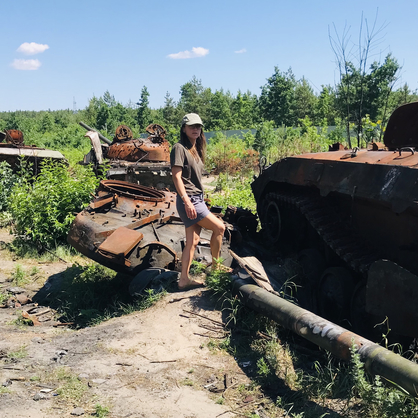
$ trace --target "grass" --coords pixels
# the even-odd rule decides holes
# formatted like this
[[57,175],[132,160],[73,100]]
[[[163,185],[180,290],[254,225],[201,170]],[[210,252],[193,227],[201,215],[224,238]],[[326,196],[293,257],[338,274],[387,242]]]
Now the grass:
[[57,368],[50,377],[50,380],[58,382],[59,386],[56,391],[56,392],[60,397],[62,399],[69,402],[79,402],[85,395],[88,390],[88,386],[75,375],[70,369],[65,367]]
[[21,264],[16,264],[16,265],[14,269],[11,273],[10,278],[12,283],[17,286],[22,286],[30,282],[25,271],[25,270]]
[[110,410],[108,407],[104,407],[99,404],[96,404],[95,406],[95,410],[94,417],[97,418],[106,418],[110,412]]
[[18,350],[14,351],[9,351],[7,354],[7,358],[12,361],[15,360],[21,359],[27,357],[28,353],[27,354],[26,346],[21,346]]
[[166,291],[157,292],[151,289],[147,289],[142,296],[134,300],[129,296],[128,288],[131,277],[116,272],[96,263],[90,263],[84,266],[75,264],[63,273],[60,285],[50,290],[44,302],[49,304],[53,308],[57,310],[60,316],[59,321],[71,323],[74,328],[82,328],[96,325],[106,320],[149,308],[165,295]]
[[10,295],[10,294],[6,292],[4,293],[0,293],[0,305],[4,305],[7,300],[9,299]]
[[[298,347],[307,344],[303,339],[283,329],[272,321],[246,308],[231,294],[231,278],[223,273],[215,271],[208,274],[207,283],[226,315],[224,322],[228,324],[229,334],[226,339],[209,341],[208,346],[211,351],[224,350],[231,354],[241,366],[245,374],[252,379],[254,386],[250,389],[244,385],[236,388],[242,399],[250,394],[263,397],[266,401],[263,411],[268,417],[280,416],[314,418],[325,416],[332,417],[345,416],[349,417],[360,416],[367,418],[418,418],[418,401],[401,390],[384,384],[379,377],[371,378],[365,374],[363,365],[357,353],[353,350],[351,363],[346,363],[335,358],[330,353],[317,351],[310,348],[313,358],[301,353]],[[246,417],[255,412],[242,412]],[[287,286],[293,291],[291,283]]]

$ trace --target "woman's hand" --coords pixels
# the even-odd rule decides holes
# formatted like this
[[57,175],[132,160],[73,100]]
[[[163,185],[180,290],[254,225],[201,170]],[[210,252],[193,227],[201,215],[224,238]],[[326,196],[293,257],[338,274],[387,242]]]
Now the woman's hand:
[[190,219],[194,219],[197,217],[197,213],[195,208],[194,206],[187,195],[186,196],[184,199],[184,203],[187,216]]

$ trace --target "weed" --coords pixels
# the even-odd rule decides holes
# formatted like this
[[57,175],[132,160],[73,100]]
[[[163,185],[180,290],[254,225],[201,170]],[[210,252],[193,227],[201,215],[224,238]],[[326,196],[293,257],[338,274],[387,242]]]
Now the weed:
[[194,386],[194,382],[188,378],[187,378],[183,380],[182,383],[185,386]]
[[40,271],[38,267],[34,266],[33,266],[30,271],[29,274],[31,276],[33,276],[39,273]]
[[12,272],[10,277],[13,284],[17,286],[20,286],[28,283],[29,281],[27,277],[26,278],[26,273],[22,265],[20,264],[16,264],[15,268]]
[[99,404],[96,404],[95,407],[95,411],[94,416],[98,418],[106,418],[110,412],[110,410],[108,407],[104,407]]
[[187,372],[190,374],[194,373],[194,369],[191,369]]
[[35,381],[40,381],[40,377],[35,375],[31,377],[30,376],[30,381],[34,382]]
[[225,401],[226,400],[222,397],[221,397],[217,399],[215,403],[221,405],[223,405]]
[[260,358],[257,362],[257,375],[264,378],[268,376],[271,373],[270,368],[266,362],[264,358]]
[[190,269],[190,274],[193,275],[198,275],[206,271],[206,265],[202,263],[195,260],[193,260]]
[[61,397],[61,398],[71,402],[76,401],[80,401],[85,393],[88,389],[88,386],[86,384],[79,380],[79,378],[67,368],[63,367],[58,369],[54,371],[54,377],[60,382],[60,386],[56,391]]
[[33,325],[33,321],[29,318],[24,318],[21,311],[17,311],[16,314],[17,314],[17,318],[13,321],[10,323],[19,326],[31,326]]
[[28,353],[27,354],[26,346],[22,346],[16,351],[10,351],[7,353],[7,357],[8,359],[13,361],[14,360],[21,359],[26,357]]
[[10,389],[6,387],[0,386],[0,395],[2,394],[11,393],[11,390]]
[[10,295],[9,293],[0,293],[0,305],[4,305],[7,300],[9,299]]

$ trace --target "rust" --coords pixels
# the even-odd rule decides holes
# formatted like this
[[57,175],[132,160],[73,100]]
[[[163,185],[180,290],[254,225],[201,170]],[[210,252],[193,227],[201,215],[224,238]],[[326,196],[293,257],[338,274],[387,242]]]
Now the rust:
[[[286,158],[265,169],[252,185],[262,228],[262,233],[269,248],[277,251],[299,253],[316,250],[320,255],[320,259],[309,261],[318,271],[308,284],[302,281],[301,287],[312,295],[320,314],[340,324],[351,323],[356,331],[377,339],[388,325],[396,333],[418,338],[418,308],[416,304],[418,288],[418,155],[414,150],[418,145],[418,102],[402,106],[393,112],[389,120],[383,144],[375,143],[368,149],[339,150],[328,152],[305,154]],[[387,316],[389,325],[383,322]]]
[[[70,244],[84,255],[108,267],[134,275],[147,268],[152,267],[175,269],[184,246],[185,236],[185,230],[175,207],[176,193],[152,188],[117,180],[102,180],[95,196],[88,207],[77,215],[72,225],[67,239]],[[201,239],[196,251],[196,259],[208,265],[212,262],[209,244],[211,233],[203,229]],[[232,258],[228,251],[232,241],[231,237],[241,237],[239,230],[227,224],[227,232],[222,244],[221,257],[225,260],[225,264],[231,263]],[[230,210],[227,219],[232,222],[237,219],[243,219],[242,215],[248,216],[248,211]],[[256,226],[256,220],[255,215],[252,224]],[[248,232],[243,228],[243,233]]]
[[67,161],[65,158],[60,152],[34,146],[35,145],[24,145],[24,137],[22,132],[18,130],[7,130],[3,132],[0,131],[0,162],[4,161],[8,163],[15,172],[17,171],[20,166],[20,161],[22,158],[27,161],[28,161],[35,176],[40,172],[40,166],[42,161],[46,159],[54,161],[59,161],[67,165]]
[[[93,163],[97,172],[106,158],[110,166],[107,172],[107,178],[110,179],[126,181],[160,189],[168,188],[174,191],[174,187],[172,182],[170,162],[169,157],[169,142],[165,139],[166,131],[162,126],[157,124],[151,124],[146,129],[148,137],[133,138],[132,130],[127,125],[121,125],[117,127],[113,141],[111,141],[82,122],[79,124],[90,131],[86,134],[92,142],[92,149],[84,158],[83,164],[88,164]],[[100,144],[101,139],[105,144]]]

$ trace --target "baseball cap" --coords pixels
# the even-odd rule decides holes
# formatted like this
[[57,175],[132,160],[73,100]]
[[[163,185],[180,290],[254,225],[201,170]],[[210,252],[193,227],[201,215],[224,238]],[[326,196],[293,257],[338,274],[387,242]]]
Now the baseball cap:
[[198,124],[203,126],[202,120],[201,119],[199,115],[195,113],[189,113],[184,116],[182,120],[182,125],[193,125]]

